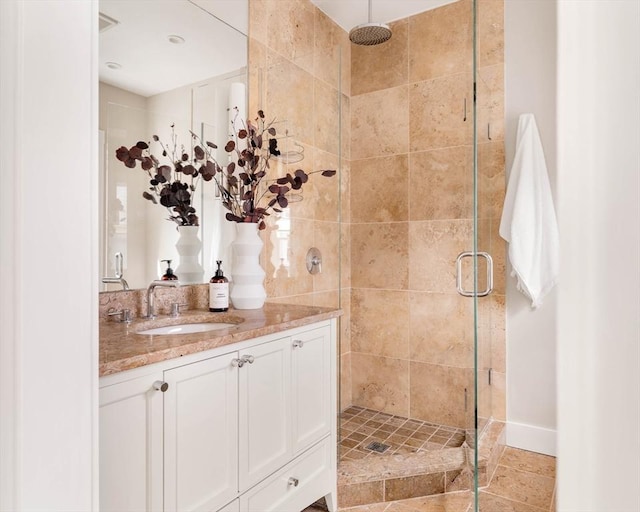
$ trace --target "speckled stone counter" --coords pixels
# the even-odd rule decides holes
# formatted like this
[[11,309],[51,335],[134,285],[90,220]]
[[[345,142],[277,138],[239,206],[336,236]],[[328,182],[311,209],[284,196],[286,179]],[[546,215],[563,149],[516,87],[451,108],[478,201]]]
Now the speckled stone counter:
[[[129,324],[112,321],[100,322],[99,376],[104,376],[158,362],[203,351],[262,336],[338,317],[342,314],[339,309],[268,303],[260,310],[230,310],[224,313],[211,313],[207,310],[189,310],[181,313],[179,317],[159,316],[155,320],[137,319]],[[202,322],[220,322],[236,324],[232,327],[205,332],[175,335],[145,335],[136,333],[142,330],[179,324]]]

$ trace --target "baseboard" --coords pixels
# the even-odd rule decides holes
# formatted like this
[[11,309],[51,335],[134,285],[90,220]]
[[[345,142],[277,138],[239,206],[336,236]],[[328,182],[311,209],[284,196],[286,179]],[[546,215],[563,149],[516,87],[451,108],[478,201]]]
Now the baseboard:
[[535,426],[511,422],[507,422],[506,427],[506,445],[509,446],[539,453],[547,455],[556,456],[556,430],[543,428]]

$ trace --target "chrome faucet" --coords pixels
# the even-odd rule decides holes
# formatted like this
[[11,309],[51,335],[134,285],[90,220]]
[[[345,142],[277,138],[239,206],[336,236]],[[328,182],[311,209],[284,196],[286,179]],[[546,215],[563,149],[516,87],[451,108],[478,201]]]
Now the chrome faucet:
[[114,284],[119,283],[122,287],[124,291],[129,290],[129,286],[127,282],[123,276],[123,256],[121,252],[116,252],[114,256],[115,258],[115,277],[102,277],[102,283],[109,284]]
[[121,276],[117,277],[103,277],[102,279],[102,283],[109,284],[113,284],[118,283],[122,286],[123,290],[129,290],[129,286],[126,280]]
[[147,313],[146,318],[151,319],[155,318],[155,298],[154,291],[156,287],[179,287],[180,285],[179,281],[175,280],[153,280],[150,284],[147,290]]

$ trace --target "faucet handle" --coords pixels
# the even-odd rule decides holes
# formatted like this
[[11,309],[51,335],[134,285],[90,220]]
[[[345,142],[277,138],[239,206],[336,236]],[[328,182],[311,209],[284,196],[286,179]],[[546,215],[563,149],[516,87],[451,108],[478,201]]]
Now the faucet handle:
[[129,309],[115,310],[115,308],[110,308],[108,311],[108,316],[118,316],[121,318],[117,321],[127,323],[131,323],[132,319],[131,310]]
[[180,307],[184,307],[188,306],[188,303],[172,303],[170,316],[173,317],[178,317],[180,313]]

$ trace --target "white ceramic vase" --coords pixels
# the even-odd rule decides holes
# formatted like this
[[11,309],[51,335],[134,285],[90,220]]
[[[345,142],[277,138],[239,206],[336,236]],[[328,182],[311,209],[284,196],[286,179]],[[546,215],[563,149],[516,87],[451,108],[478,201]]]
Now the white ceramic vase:
[[265,273],[260,264],[260,254],[263,246],[263,242],[258,233],[258,225],[254,223],[236,223],[236,237],[232,245],[232,252],[233,260],[231,272],[232,278],[232,284],[230,296],[234,309],[260,309],[264,304],[266,297],[266,292],[263,285]]
[[198,236],[198,226],[178,226],[179,237],[176,246],[179,256],[179,264],[175,269],[175,273],[178,277],[180,284],[198,284],[203,283],[204,273],[204,269],[199,260],[199,256],[202,249],[202,243]]

